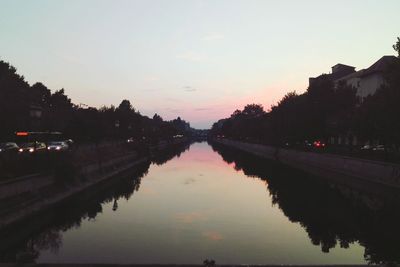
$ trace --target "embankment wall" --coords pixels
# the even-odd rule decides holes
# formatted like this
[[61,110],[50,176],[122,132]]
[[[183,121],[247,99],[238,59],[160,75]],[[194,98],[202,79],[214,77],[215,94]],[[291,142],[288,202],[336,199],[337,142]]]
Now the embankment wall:
[[298,151],[257,144],[253,144],[225,139],[216,139],[215,142],[258,156],[271,160],[275,160],[287,165],[310,173],[318,176],[325,177],[348,183],[357,183],[361,181],[388,186],[395,188],[400,188],[400,165],[397,164],[360,159],[337,155],[322,153]]

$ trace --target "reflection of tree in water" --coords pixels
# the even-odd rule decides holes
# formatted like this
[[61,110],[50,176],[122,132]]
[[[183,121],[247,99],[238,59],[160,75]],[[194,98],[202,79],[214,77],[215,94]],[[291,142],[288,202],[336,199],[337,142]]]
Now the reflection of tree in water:
[[340,187],[317,180],[302,172],[285,167],[272,162],[268,163],[264,160],[236,150],[229,149],[217,144],[212,144],[214,150],[221,155],[226,162],[233,163],[236,170],[244,172],[247,176],[256,177],[266,181],[272,200],[292,222],[297,222],[306,230],[312,243],[321,246],[322,252],[327,252],[338,245],[343,248],[348,248],[351,243],[359,242],[365,249],[364,258],[370,263],[393,262],[400,262],[400,219],[398,202],[389,201],[383,198],[379,209],[371,209],[361,201],[363,193],[358,192],[358,198],[344,196],[341,192]]
[[[62,233],[72,228],[79,228],[84,220],[95,220],[98,214],[102,213],[104,204],[116,201],[122,198],[127,200],[131,198],[134,192],[139,190],[141,178],[147,174],[151,162],[145,162],[136,168],[134,172],[128,175],[113,179],[100,185],[95,188],[87,190],[69,201],[65,204],[32,219],[36,221],[42,221],[41,226],[29,233],[29,238],[25,239],[14,247],[5,249],[4,251],[0,251],[0,262],[25,261],[31,261],[37,259],[40,255],[40,251],[49,250],[53,253],[57,253],[62,244]],[[10,240],[11,243],[14,236],[9,236],[5,238],[2,236],[2,240]],[[13,229],[10,233],[11,234],[22,229]],[[24,228],[30,228],[25,224],[20,226]]]
[[186,142],[182,144],[178,144],[166,149],[161,151],[160,153],[156,153],[152,159],[152,162],[156,164],[157,165],[162,165],[176,157],[178,157],[179,158],[181,154],[190,149],[191,143],[187,142]]
[[[22,261],[31,262],[36,260],[40,255],[40,251],[49,250],[54,254],[57,253],[62,245],[62,233],[74,228],[79,228],[84,221],[89,220],[95,220],[98,214],[102,214],[104,204],[112,203],[112,208],[115,212],[118,207],[118,200],[123,199],[129,200],[135,192],[139,190],[141,180],[147,173],[150,166],[150,162],[145,162],[138,166],[128,175],[117,177],[110,180],[85,191],[67,202],[67,203],[34,218],[30,221],[39,222],[36,224],[29,224],[29,222],[25,222],[6,233],[0,234],[0,262],[9,262]],[[182,144],[160,152],[153,161],[157,164],[163,164],[169,160],[189,149],[190,144]],[[21,237],[16,240],[15,233],[21,233]],[[25,239],[23,236],[29,236]]]
[[[135,170],[124,176],[114,178],[90,189],[89,189],[70,200],[65,204],[32,219],[31,221],[40,222],[35,226],[25,222],[8,232],[0,235],[0,239],[4,245],[0,245],[0,262],[9,262],[22,261],[31,262],[36,260],[40,255],[40,251],[49,250],[54,254],[58,252],[62,245],[62,233],[74,228],[79,228],[84,221],[91,220],[95,220],[97,216],[103,212],[104,204],[112,203],[112,208],[115,212],[118,207],[118,200],[123,199],[129,200],[135,192],[139,190],[142,177],[146,175],[150,166],[150,162],[146,162],[135,167]],[[160,152],[153,161],[157,164],[163,164],[176,156],[178,156],[189,148],[190,144],[185,144],[177,145],[170,149]],[[24,236],[30,236],[27,238],[22,238],[15,241],[15,233],[25,233]],[[14,241],[16,245],[11,245]]]

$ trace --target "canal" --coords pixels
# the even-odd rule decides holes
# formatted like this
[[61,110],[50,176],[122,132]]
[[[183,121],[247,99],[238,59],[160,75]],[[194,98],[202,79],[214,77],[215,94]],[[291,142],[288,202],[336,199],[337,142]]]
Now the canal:
[[146,163],[133,174],[118,178],[94,192],[88,192],[85,196],[72,200],[57,209],[25,223],[19,230],[3,240],[0,246],[1,261],[14,261],[26,258],[41,263],[184,263],[201,264],[204,259],[213,259],[219,264],[357,264],[399,260],[399,219],[397,206],[325,182],[321,182],[301,172],[263,161],[239,152],[203,142],[195,143]]

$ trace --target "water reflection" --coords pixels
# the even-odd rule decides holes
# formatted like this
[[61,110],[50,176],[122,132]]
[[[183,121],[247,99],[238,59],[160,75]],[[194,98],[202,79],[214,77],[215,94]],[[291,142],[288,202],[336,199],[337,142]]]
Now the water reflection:
[[57,208],[35,217],[31,219],[34,224],[28,224],[25,222],[10,229],[6,232],[0,233],[0,262],[34,262],[40,255],[40,251],[49,251],[56,255],[63,243],[63,233],[70,229],[79,228],[84,220],[96,220],[97,216],[103,212],[104,205],[112,202],[112,210],[117,212],[119,200],[129,200],[140,187],[141,180],[148,172],[151,163],[162,165],[175,157],[179,157],[183,152],[189,149],[191,143],[185,143],[172,146],[172,147],[154,154],[152,161],[145,162],[136,167],[135,170],[119,177],[106,182],[99,186],[90,189]]
[[189,150],[192,143],[188,142],[183,144],[179,144],[165,150],[154,155],[153,159],[152,157],[152,162],[158,165],[162,165],[166,163],[176,157],[180,157],[182,153],[183,153],[188,150]]
[[[0,247],[0,262],[33,261],[39,257],[42,250],[48,250],[55,254],[62,246],[63,239],[62,233],[74,228],[79,228],[84,220],[96,220],[96,217],[103,212],[103,205],[107,203],[113,202],[113,210],[118,209],[118,202],[122,199],[130,199],[134,193],[139,189],[142,177],[147,174],[151,162],[145,162],[137,167],[134,172],[109,181],[95,188],[90,189],[57,208],[35,217],[30,220],[31,223],[26,223],[16,226],[5,233],[0,237],[2,241]],[[25,238],[28,234],[29,238]]]
[[226,163],[233,164],[235,170],[244,172],[247,176],[259,178],[266,181],[269,192],[272,198],[272,202],[279,207],[289,220],[300,224],[307,232],[312,244],[320,246],[322,251],[326,253],[337,246],[348,248],[351,243],[359,243],[365,248],[364,257],[367,262],[371,263],[394,262],[400,263],[400,224],[399,203],[391,190],[387,190],[386,197],[373,195],[359,191],[349,187],[321,181],[304,173],[280,166],[272,162],[268,164],[263,160],[245,153],[230,149],[217,144],[212,144],[213,150],[220,154]]
[[[41,215],[5,233],[0,236],[0,262],[28,261],[70,263],[200,263],[207,258],[213,258],[220,264],[248,263],[253,264],[308,264],[363,263],[364,258],[369,262],[398,261],[400,233],[396,226],[400,221],[394,202],[364,194],[344,186],[335,186],[315,180],[303,173],[260,160],[254,157],[213,144],[212,148],[206,143],[197,143],[189,148],[188,144],[178,146],[155,157],[154,162],[145,162],[133,173],[128,173],[92,189],[54,210]],[[365,248],[364,257],[359,244]]]

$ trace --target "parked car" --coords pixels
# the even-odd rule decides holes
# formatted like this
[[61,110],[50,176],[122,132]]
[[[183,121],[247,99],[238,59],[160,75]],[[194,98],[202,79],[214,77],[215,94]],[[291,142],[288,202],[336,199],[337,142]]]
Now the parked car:
[[323,148],[327,145],[323,142],[324,141],[318,140],[313,142],[313,146],[316,148]]
[[361,150],[372,150],[373,146],[368,144],[367,144],[363,146],[362,145]]
[[62,141],[56,141],[54,142],[49,142],[47,146],[48,151],[67,151],[69,148],[68,144],[66,142]]
[[304,146],[307,147],[311,147],[312,145],[312,143],[311,143],[307,140],[304,141]]
[[12,153],[17,152],[19,148],[17,144],[16,143],[8,142],[6,143],[0,143],[0,152],[1,154],[6,153]]
[[69,147],[69,148],[73,146],[74,142],[72,139],[68,139],[64,141]]
[[383,145],[377,145],[373,147],[372,150],[375,151],[385,151],[385,146]]
[[128,143],[133,143],[137,140],[136,139],[135,140],[132,136],[131,138],[129,138],[125,141]]
[[18,151],[21,153],[38,153],[43,152],[46,150],[46,146],[45,143],[39,142],[33,142],[31,143],[25,143],[20,145]]
[[16,143],[8,142],[6,143],[0,143],[0,159],[5,159],[9,160],[14,158],[18,153],[18,149],[19,149],[18,145]]

